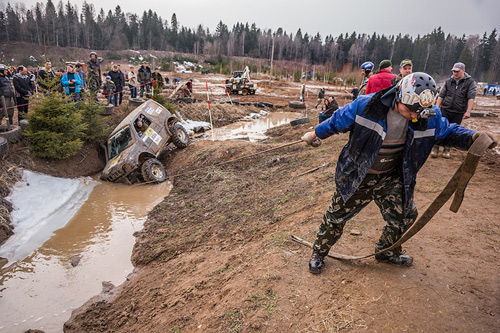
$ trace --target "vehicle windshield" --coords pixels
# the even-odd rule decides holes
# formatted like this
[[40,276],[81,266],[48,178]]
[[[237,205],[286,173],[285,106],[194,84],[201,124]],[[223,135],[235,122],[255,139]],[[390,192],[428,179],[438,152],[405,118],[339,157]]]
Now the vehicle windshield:
[[108,139],[108,159],[112,159],[123,151],[128,145],[132,138],[130,128],[128,125]]

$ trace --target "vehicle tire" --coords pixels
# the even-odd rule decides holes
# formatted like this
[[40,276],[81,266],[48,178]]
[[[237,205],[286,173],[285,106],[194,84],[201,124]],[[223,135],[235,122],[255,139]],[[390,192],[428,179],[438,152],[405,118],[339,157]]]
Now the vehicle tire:
[[289,107],[296,109],[305,109],[306,107],[305,103],[304,102],[294,101],[289,101],[288,103]]
[[20,128],[21,126],[21,131],[27,130],[26,129],[28,126],[28,120],[26,119],[22,119],[19,123]]
[[113,114],[114,109],[114,105],[112,104],[107,104],[109,105],[105,105],[102,109],[102,112],[99,114],[103,115],[108,116]]
[[248,95],[249,91],[247,88],[243,88],[242,91],[242,95],[244,96]]
[[19,142],[21,140],[22,134],[21,127],[16,125],[11,125],[9,130],[7,125],[0,125],[0,137],[1,137],[5,138],[8,142],[13,143]]
[[292,126],[296,126],[302,124],[309,123],[310,121],[310,119],[308,118],[299,118],[301,119],[294,120],[290,122],[291,127]]
[[172,141],[177,148],[182,149],[187,147],[189,143],[189,137],[187,132],[185,128],[181,125],[177,123],[176,123],[173,128],[172,133]]
[[272,108],[275,106],[271,103],[265,102],[260,102],[266,107]]
[[158,159],[152,158],[147,160],[142,164],[141,169],[142,176],[145,182],[160,183],[165,181],[167,176],[165,169],[162,163]]
[[130,99],[129,100],[129,105],[134,109],[143,104],[146,100],[142,98],[132,98]]
[[470,115],[472,117],[484,117],[485,115],[485,113],[481,112],[471,112]]
[[3,158],[7,152],[8,148],[8,142],[5,138],[1,137],[0,138],[0,158]]

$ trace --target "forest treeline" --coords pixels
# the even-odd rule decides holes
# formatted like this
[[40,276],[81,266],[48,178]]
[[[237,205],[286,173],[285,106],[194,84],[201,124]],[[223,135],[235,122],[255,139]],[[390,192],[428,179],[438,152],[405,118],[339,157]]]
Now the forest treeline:
[[51,0],[45,3],[39,2],[29,9],[22,3],[7,4],[0,12],[0,40],[14,42],[18,41],[44,45],[65,47],[70,46],[96,50],[147,49],[188,53],[210,57],[241,56],[265,59],[271,59],[273,40],[275,44],[274,59],[298,62],[307,65],[321,65],[332,71],[352,70],[368,59],[377,64],[383,59],[391,59],[396,66],[404,58],[412,58],[415,70],[423,71],[438,77],[448,76],[453,64],[458,61],[465,63],[469,73],[479,81],[500,81],[500,41],[496,29],[482,35],[458,36],[447,34],[439,27],[425,34],[414,37],[407,35],[385,35],[374,32],[370,34],[351,32],[342,33],[338,36],[310,35],[299,30],[293,34],[280,28],[274,31],[257,27],[255,23],[236,23],[231,29],[220,20],[214,32],[200,24],[195,28],[182,26],[174,12],[169,20],[164,19],[151,9],[143,12],[141,16],[135,13],[124,13],[118,5],[114,11],[97,10],[92,4],[84,2],[81,9],[69,2],[56,4]]

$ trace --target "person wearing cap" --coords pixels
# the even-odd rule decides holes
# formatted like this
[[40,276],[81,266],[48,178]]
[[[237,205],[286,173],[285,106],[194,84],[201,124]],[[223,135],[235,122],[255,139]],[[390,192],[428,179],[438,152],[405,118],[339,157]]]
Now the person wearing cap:
[[[98,58],[96,52],[90,52],[90,58],[87,63],[87,72],[88,86],[89,90],[92,95],[97,95],[97,93],[102,84],[102,76],[100,67],[101,59]],[[96,96],[96,101],[99,102],[97,98]]]
[[400,81],[402,78],[412,73],[412,61],[409,59],[405,59],[401,61],[399,69],[400,73],[394,78],[393,78],[391,82],[393,85]]
[[103,87],[103,93],[107,99],[108,104],[114,104],[114,99],[113,95],[115,91],[116,87],[110,76],[108,76],[110,75],[106,76],[106,81]]
[[[435,143],[441,143],[465,150],[469,148],[479,133],[447,121],[433,103],[437,94],[436,84],[433,78],[425,73],[413,73],[403,78],[396,86],[392,86],[372,95],[364,95],[336,111],[329,119],[316,126],[315,130],[304,135],[301,139],[313,147],[320,146],[321,140],[336,134],[350,132],[349,141],[344,147],[338,159],[335,177],[335,191],[330,205],[325,213],[314,243],[312,256],[309,265],[309,271],[314,274],[319,274],[325,266],[324,259],[332,247],[340,238],[346,223],[372,201],[376,203],[386,223],[382,230],[382,234],[375,246],[376,253],[393,245],[415,221],[418,214],[413,200],[417,174],[425,162]],[[403,267],[412,265],[413,258],[405,254],[399,246],[391,251],[375,254],[375,260]],[[494,147],[497,139],[490,133],[494,141],[490,148]]]
[[140,97],[143,97],[145,88],[147,94],[151,93],[151,82],[152,76],[151,69],[147,66],[147,62],[145,60],[142,64],[142,65],[138,71],[138,79],[140,86]]
[[391,73],[392,69],[392,62],[387,59],[380,62],[379,67],[379,71],[369,79],[366,89],[366,95],[371,94],[392,86],[391,80],[397,76]]
[[152,74],[153,84],[154,84],[154,88],[161,89],[163,89],[164,84],[162,75],[161,74],[159,71],[160,69],[158,66]]
[[[452,69],[452,76],[446,80],[439,93],[436,104],[441,110],[443,115],[451,123],[461,124],[462,119],[468,119],[472,110],[477,91],[477,86],[475,81],[469,74],[465,72],[465,64],[458,62],[460,63],[455,63]],[[442,158],[451,158],[450,147],[444,145]],[[439,156],[439,146],[435,146],[431,153],[431,157],[435,158]]]

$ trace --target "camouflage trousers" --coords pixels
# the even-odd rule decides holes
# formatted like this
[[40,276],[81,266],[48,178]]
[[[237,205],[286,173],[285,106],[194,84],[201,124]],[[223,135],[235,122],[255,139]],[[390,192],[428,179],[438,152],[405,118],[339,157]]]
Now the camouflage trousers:
[[99,83],[99,82],[94,78],[88,80],[88,87],[91,94],[96,94],[100,88]]
[[[401,236],[415,221],[418,215],[416,207],[412,201],[408,214],[404,217],[403,208],[403,183],[402,176],[398,171],[380,175],[376,175],[368,174],[362,182],[356,191],[348,201],[344,202],[338,191],[335,192],[330,205],[323,217],[323,221],[319,228],[313,249],[319,252],[323,256],[327,255],[330,249],[339,239],[343,233],[343,229],[347,221],[351,219],[373,200],[379,208],[384,219],[387,224],[383,228],[382,234],[375,247],[376,251],[386,248],[395,243]],[[400,246],[399,248],[386,252],[386,255],[400,254],[402,250]]]

